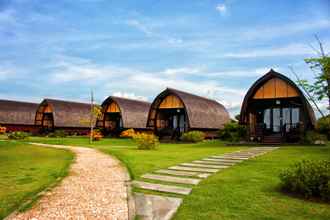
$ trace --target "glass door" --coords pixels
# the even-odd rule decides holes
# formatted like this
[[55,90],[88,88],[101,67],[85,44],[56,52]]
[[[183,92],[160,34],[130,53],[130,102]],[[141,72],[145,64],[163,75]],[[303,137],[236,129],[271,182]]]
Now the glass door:
[[272,111],[273,111],[272,114],[272,129],[273,133],[277,133],[281,132],[282,122],[281,113],[281,109],[279,108],[273,108]]

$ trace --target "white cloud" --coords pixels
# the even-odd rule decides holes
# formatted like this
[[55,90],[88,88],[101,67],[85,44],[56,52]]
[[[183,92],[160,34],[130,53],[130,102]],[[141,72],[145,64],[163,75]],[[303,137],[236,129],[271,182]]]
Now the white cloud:
[[218,4],[215,9],[221,14],[223,15],[226,14],[227,10],[227,6],[223,3],[222,4]]
[[139,20],[133,19],[129,20],[127,20],[126,23],[129,26],[133,27],[142,32],[148,37],[151,37],[160,39],[168,44],[173,45],[179,45],[183,43],[183,41],[182,39],[170,36],[167,34],[162,33],[159,31],[155,30],[155,25],[149,24],[149,23],[145,21],[143,22]]
[[324,19],[320,20],[314,20],[309,21],[293,22],[284,24],[265,26],[258,26],[250,28],[249,30],[243,31],[239,34],[240,38],[247,40],[266,39],[271,39],[277,37],[290,36],[288,35],[297,34],[303,32],[314,30],[330,28],[330,20],[327,20]]
[[164,74],[169,76],[178,75],[187,74],[192,75],[197,74],[201,74],[202,69],[198,68],[190,67],[181,67],[177,68],[169,68],[164,70],[163,72]]
[[266,57],[287,56],[307,55],[311,55],[315,53],[313,51],[308,45],[302,44],[290,44],[285,46],[279,47],[271,47],[259,49],[254,49],[247,51],[240,51],[232,53],[227,53],[223,55],[223,57],[230,58],[249,58]]
[[147,97],[143,96],[137,95],[134,93],[123,92],[117,91],[119,92],[115,92],[114,91],[113,96],[126,98],[136,100],[147,101],[148,99]]

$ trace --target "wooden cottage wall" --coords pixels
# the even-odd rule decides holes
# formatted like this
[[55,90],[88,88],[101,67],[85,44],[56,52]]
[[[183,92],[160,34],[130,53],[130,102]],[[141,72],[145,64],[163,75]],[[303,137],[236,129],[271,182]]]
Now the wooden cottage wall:
[[294,88],[286,82],[284,80],[277,78],[273,78],[268,81],[258,89],[253,97],[255,99],[264,99],[283,98],[298,97],[299,95],[295,88]]

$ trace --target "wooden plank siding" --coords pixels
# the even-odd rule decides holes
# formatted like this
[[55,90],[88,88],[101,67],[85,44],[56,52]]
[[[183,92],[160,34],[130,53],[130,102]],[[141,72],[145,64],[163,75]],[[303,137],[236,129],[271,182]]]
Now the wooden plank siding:
[[120,113],[120,109],[117,103],[115,102],[113,102],[109,105],[108,106],[106,112],[109,113]]
[[159,106],[159,109],[165,109],[180,108],[184,108],[184,106],[182,102],[177,96],[173,95],[168,95],[167,97],[163,99],[163,100]]
[[278,78],[273,78],[268,81],[258,89],[253,97],[253,99],[264,99],[281,98],[298,97],[299,95],[296,89],[283,80]]

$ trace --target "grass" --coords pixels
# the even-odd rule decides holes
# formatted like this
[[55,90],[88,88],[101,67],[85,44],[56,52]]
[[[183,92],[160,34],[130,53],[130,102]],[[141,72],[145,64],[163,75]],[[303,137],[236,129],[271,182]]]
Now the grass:
[[[180,220],[209,219],[207,220],[230,219],[292,219],[296,220],[303,219],[330,219],[330,204],[309,201],[291,196],[281,192],[279,188],[280,181],[278,176],[280,172],[288,167],[296,161],[304,159],[320,160],[321,159],[330,159],[330,143],[327,147],[304,146],[285,146],[278,150],[234,166],[230,168],[211,176],[193,188],[192,194],[184,197],[184,202],[173,219]],[[134,179],[138,179],[143,174],[183,162],[191,161],[197,159],[210,155],[219,154],[244,148],[245,147],[228,147],[219,141],[212,141],[196,144],[161,144],[157,150],[137,150],[135,145],[132,141],[123,139],[104,139],[89,146],[87,138],[67,138],[63,139],[51,138],[34,138],[30,141],[57,144],[61,144],[92,147],[96,148],[104,152],[115,156],[125,163]],[[143,190],[139,190],[135,189],[135,191],[146,192]]]
[[318,160],[321,159],[330,159],[330,146],[326,147],[313,147],[282,147],[280,149],[253,160],[250,160],[212,176],[193,189],[193,193],[189,196],[185,198],[174,219],[179,220],[187,219],[191,220],[204,219],[212,220],[223,219],[296,219],[330,219],[330,204],[320,203],[304,200],[299,198],[292,197],[283,193],[279,189],[280,181],[278,177],[279,173],[296,161],[304,159]]
[[130,172],[132,178],[136,179],[143,174],[154,171],[161,168],[166,168],[170,166],[180,164],[178,163],[186,162],[202,158],[210,155],[221,154],[242,149],[242,147],[226,147],[221,141],[209,141],[197,144],[162,144],[155,150],[138,150],[134,142],[129,139],[102,139],[101,141],[97,141],[90,145],[87,138],[71,137],[62,139],[58,138],[33,138],[29,141],[32,141],[53,144],[59,144],[79,146],[86,146],[96,148],[104,152],[115,156],[125,164]]
[[73,158],[73,154],[65,150],[45,148],[28,145],[23,143],[2,141],[0,143],[0,220],[6,216],[26,202],[30,200],[33,202],[36,198],[37,193],[43,190],[58,180],[58,178],[65,176],[67,173],[68,168]]

